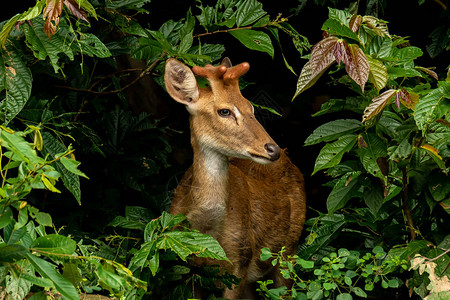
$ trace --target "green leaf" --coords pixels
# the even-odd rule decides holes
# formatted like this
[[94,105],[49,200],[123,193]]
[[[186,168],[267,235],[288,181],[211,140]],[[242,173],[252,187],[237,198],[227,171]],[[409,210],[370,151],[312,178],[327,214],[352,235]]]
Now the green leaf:
[[55,266],[44,260],[28,252],[26,255],[29,261],[40,275],[52,281],[57,291],[63,296],[69,299],[74,300],[79,300],[79,296],[75,288],[72,283],[55,270]]
[[28,249],[21,245],[17,244],[13,244],[9,245],[3,244],[4,245],[0,245],[0,263],[13,263],[19,260],[20,260],[29,252]]
[[208,235],[197,232],[171,231],[164,234],[161,239],[158,240],[157,247],[161,249],[171,250],[175,252],[184,262],[188,256],[194,254],[199,257],[207,257],[220,260],[228,260],[223,249],[215,239]]
[[256,0],[245,0],[237,6],[236,17],[236,23],[238,27],[246,26],[252,24],[267,13],[262,9],[262,4]]
[[14,28],[14,27],[21,16],[21,14],[17,14],[11,18],[5,23],[3,24],[2,29],[0,33],[0,46],[3,47],[5,43],[8,38],[10,33]]
[[92,57],[96,57],[103,58],[109,57],[112,55],[110,51],[98,37],[92,34],[88,33],[82,33],[78,42],[81,48],[81,52],[82,54],[86,54]]
[[60,160],[62,164],[66,169],[72,173],[86,178],[89,179],[85,174],[78,169],[78,167],[81,163],[73,159],[68,158],[64,156],[60,158]]
[[[415,105],[414,118],[416,122],[417,126],[419,130],[424,130],[433,120],[437,118],[436,113],[438,106],[439,102],[443,99],[444,95],[444,90],[441,86],[440,88],[434,89],[429,92],[424,96],[420,98],[419,102]],[[425,134],[425,132],[422,133]]]
[[330,168],[338,164],[341,160],[344,154],[352,149],[356,142],[356,135],[346,135],[342,136],[335,142],[326,144],[321,150],[316,160],[314,168],[312,175],[318,171],[324,169]]
[[340,178],[333,188],[327,199],[327,206],[328,214],[332,214],[339,209],[344,207],[348,200],[355,196],[355,192],[359,189],[359,173],[355,173],[348,176],[344,176]]
[[0,56],[0,77],[2,81],[0,87],[5,90],[6,94],[5,97],[0,104],[2,106],[3,110],[0,115],[4,125],[6,125],[22,110],[30,97],[32,85],[32,75],[30,70],[19,54],[20,52],[11,47],[7,47],[6,55]]
[[347,293],[344,293],[337,295],[336,300],[351,300],[354,298],[350,295],[352,294]]
[[[60,161],[55,161],[53,165],[57,171],[61,174],[64,185],[73,195],[79,204],[81,199],[81,193],[79,177],[78,175],[68,170]],[[43,148],[52,158],[56,158],[57,154],[67,151],[67,148],[52,135],[48,132],[43,132],[43,142],[44,140]]]
[[237,30],[230,31],[231,35],[240,41],[243,45],[252,50],[254,50],[268,53],[272,58],[274,55],[274,49],[270,37],[264,32],[247,29],[241,29]]
[[355,131],[361,127],[361,122],[357,120],[353,119],[340,119],[338,120],[332,121],[324,124],[315,129],[311,135],[305,140],[305,146],[313,145],[322,142],[328,142],[336,139],[344,135]]
[[26,299],[26,297],[30,291],[32,284],[32,283],[28,281],[21,277],[8,275],[6,277],[6,294],[11,296],[13,297],[8,297],[6,298],[17,300],[22,299]]
[[329,19],[324,22],[324,23],[321,29],[326,31],[331,35],[336,35],[336,36],[348,38],[354,41],[359,42],[359,38],[357,34],[352,31],[348,26],[340,22],[339,20],[335,19]]
[[159,252],[156,252],[154,256],[149,260],[149,267],[151,271],[153,276],[155,276],[158,270],[159,266]]
[[145,266],[146,267],[149,262],[155,254],[156,253],[156,249],[154,241],[147,241],[142,244],[139,250],[135,253],[130,262],[130,269],[134,269],[139,268],[142,270]]
[[356,295],[360,297],[367,298],[367,294],[362,289],[358,287],[354,287],[353,291]]
[[[68,36],[61,34],[61,30],[59,30],[54,34],[50,40],[46,34],[44,28],[44,20],[41,18],[35,18],[33,21],[33,26],[31,26],[26,23],[21,27],[24,32],[28,44],[36,58],[40,60],[44,60],[48,57],[53,68],[56,74],[62,69],[59,65],[60,53],[65,54],[70,60],[74,60],[74,54],[69,43],[72,42]],[[67,26],[64,19],[61,19],[59,26],[62,27]]]
[[42,212],[38,212],[34,214],[33,213],[33,218],[35,218],[36,222],[44,226],[49,226],[50,228],[53,224],[52,219],[50,214]]
[[0,229],[4,228],[5,227],[10,224],[13,218],[13,214],[11,208],[8,206],[4,207],[1,207],[0,210]]
[[387,142],[374,133],[369,133],[363,135],[364,140],[367,147],[362,147],[357,150],[361,162],[366,170],[371,174],[384,180],[385,180],[384,170],[382,168],[383,166],[379,164],[378,158],[387,158]]
[[369,65],[370,69],[369,74],[369,81],[374,85],[378,92],[386,86],[388,80],[388,76],[387,69],[383,62],[380,61],[369,56],[367,56],[367,58]]
[[56,234],[51,234],[39,237],[29,247],[38,252],[43,255],[49,256],[56,255],[71,255],[75,252],[76,248],[76,242],[68,237]]
[[260,259],[263,261],[265,261],[271,258],[272,258],[272,254],[269,248],[262,248],[261,251]]
[[82,282],[83,278],[79,269],[77,263],[69,262],[64,262],[63,265],[63,276],[69,280],[74,286],[78,286],[78,284]]

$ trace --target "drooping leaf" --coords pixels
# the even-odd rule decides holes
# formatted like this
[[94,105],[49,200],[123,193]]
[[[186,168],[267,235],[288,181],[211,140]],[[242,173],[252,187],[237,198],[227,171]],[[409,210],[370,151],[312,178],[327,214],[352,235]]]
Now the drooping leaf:
[[367,171],[374,176],[378,177],[386,181],[384,173],[383,166],[379,164],[378,159],[387,157],[387,142],[374,133],[368,133],[363,135],[366,143],[368,147],[363,147],[357,150],[362,164]]
[[326,216],[321,219],[322,224],[316,230],[311,232],[306,242],[299,246],[298,253],[299,257],[306,259],[310,259],[312,255],[316,253],[320,249],[322,249],[328,245],[332,241],[332,237],[339,233],[345,225],[346,221],[343,215],[339,214],[331,214]]
[[60,18],[60,16],[62,12],[63,6],[63,1],[65,0],[47,0],[46,3],[46,7],[44,8],[43,15],[44,20],[46,20],[44,27],[45,32],[50,39],[53,35],[54,35],[59,24]]
[[298,80],[297,83],[296,91],[292,99],[293,100],[301,93],[303,92],[314,85],[317,81],[330,66],[335,62],[334,57],[329,57],[328,64],[318,73],[313,74],[313,71],[310,66],[310,61],[307,62],[303,67]]
[[397,90],[391,89],[384,92],[380,95],[371,100],[373,101],[372,102],[364,111],[362,122],[369,120],[377,115],[382,112],[382,111],[389,102],[393,96],[397,93]]
[[335,142],[326,144],[321,150],[316,160],[314,168],[312,175],[316,173],[317,171],[335,166],[340,162],[344,154],[352,149],[356,142],[356,135],[350,134],[342,136]]
[[3,47],[5,43],[8,38],[11,31],[13,30],[16,23],[20,18],[21,16],[21,14],[17,14],[11,18],[4,24],[0,33],[0,46]]
[[69,262],[64,262],[63,267],[63,276],[69,280],[74,286],[76,286],[81,282],[83,278],[79,269],[77,263]]
[[[86,22],[88,22],[88,20],[86,16],[86,11],[83,10],[76,1],[77,0],[64,0],[64,4],[69,11],[75,16],[80,19]],[[87,1],[79,1],[82,2],[89,2]]]
[[[65,187],[73,194],[79,204],[81,200],[81,192],[79,176],[76,174],[70,171],[59,161],[55,161],[53,165],[54,165],[55,169],[60,173]],[[54,158],[59,153],[64,153],[67,149],[66,147],[48,132],[44,132],[43,135],[44,146],[44,150],[48,153]]]
[[240,41],[243,45],[252,50],[254,50],[268,53],[272,58],[274,55],[274,49],[270,37],[266,33],[259,31],[247,29],[240,29],[238,30],[230,31],[231,35]]
[[305,146],[313,145],[322,142],[328,142],[336,139],[343,135],[356,131],[357,129],[361,127],[361,122],[357,120],[353,119],[341,119],[333,121],[324,124],[315,129],[311,135],[305,140]]
[[57,291],[62,295],[67,298],[71,300],[78,300],[79,296],[75,288],[72,283],[55,270],[55,266],[51,264],[43,259],[36,256],[30,253],[27,253],[26,256],[28,260],[42,277],[46,278],[52,281]]
[[362,50],[358,45],[354,44],[349,44],[349,54],[351,58],[349,64],[346,64],[346,70],[348,74],[361,88],[362,92],[364,92],[364,86],[367,81],[369,76],[370,68],[369,63],[366,56]]
[[374,85],[377,90],[378,91],[379,91],[385,87],[387,83],[388,79],[388,75],[386,66],[380,60],[374,59],[369,56],[367,57],[370,68],[369,76],[368,78],[370,82]]
[[329,214],[332,214],[339,209],[345,206],[346,203],[352,198],[359,187],[359,172],[355,173],[352,173],[347,176],[342,176],[339,180],[335,185],[329,195],[327,199],[327,209]]
[[0,86],[5,89],[6,94],[4,99],[1,104],[4,106],[4,112],[0,113],[3,120],[3,125],[7,125],[24,107],[30,97],[32,85],[32,75],[30,70],[22,59],[18,52],[8,47],[7,54],[0,57],[0,79],[3,81]]

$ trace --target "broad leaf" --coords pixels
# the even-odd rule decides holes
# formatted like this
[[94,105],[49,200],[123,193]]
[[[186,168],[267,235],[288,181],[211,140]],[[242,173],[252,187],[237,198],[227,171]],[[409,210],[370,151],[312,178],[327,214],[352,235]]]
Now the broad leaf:
[[351,58],[349,64],[346,64],[346,70],[348,74],[361,88],[362,92],[364,92],[364,86],[368,79],[370,69],[368,61],[366,56],[362,50],[358,45],[354,44],[349,44],[349,54]]
[[238,27],[246,26],[252,24],[267,13],[262,9],[262,4],[256,0],[245,0],[239,4],[236,13],[236,23]]
[[339,209],[344,207],[347,202],[354,196],[355,196],[355,192],[359,189],[359,175],[360,171],[355,173],[351,173],[347,176],[344,176],[340,178],[333,188],[327,199],[327,209],[329,214],[332,214]]
[[369,81],[374,85],[378,92],[386,86],[388,80],[388,76],[387,69],[384,64],[380,60],[374,59],[370,57],[367,57],[370,68],[369,77]]
[[380,166],[378,159],[387,157],[387,142],[374,133],[368,133],[363,135],[366,145],[366,147],[361,147],[358,152],[361,162],[366,170],[371,174],[384,180],[386,180],[385,175],[382,174],[386,172],[381,164]]
[[84,33],[80,35],[80,38],[78,42],[81,48],[81,52],[88,55],[92,57],[97,56],[95,57],[104,58],[109,57],[111,56],[111,52],[109,50],[100,39],[96,36],[92,34],[88,33]]
[[169,249],[175,252],[182,260],[186,260],[187,256],[194,254],[199,257],[209,257],[220,260],[228,260],[224,251],[217,241],[215,239],[208,235],[197,232],[172,231],[164,234],[163,238],[158,241],[157,247],[161,249]]
[[[56,161],[53,165],[57,171],[61,174],[65,187],[73,194],[76,200],[80,203],[81,197],[81,192],[80,185],[79,176],[70,171],[60,162]],[[48,132],[44,132],[43,135],[44,146],[44,150],[54,158],[59,153],[65,152],[68,149]]]
[[357,129],[361,127],[361,122],[357,120],[353,119],[341,119],[329,122],[320,126],[316,129],[313,132],[305,141],[305,146],[313,145],[322,142],[328,142],[336,139],[343,135],[356,131]]
[[240,29],[238,30],[230,31],[231,35],[237,39],[245,46],[250,49],[268,53],[272,58],[274,55],[274,49],[270,37],[264,32],[247,29]]
[[311,52],[311,57],[309,62],[309,66],[311,69],[313,76],[317,74],[322,72],[323,70],[328,68],[331,63],[336,60],[334,55],[335,49],[336,44],[339,43],[339,39],[334,36],[330,36],[318,42],[313,48]]
[[25,257],[26,253],[29,253],[29,250],[23,246],[18,244],[13,244],[9,245],[3,244],[4,245],[0,245],[0,263],[13,263]]
[[48,279],[52,281],[57,291],[62,295],[67,298],[71,300],[78,300],[79,298],[77,291],[71,282],[65,278],[59,273],[55,270],[55,266],[44,260],[30,253],[27,253],[26,256],[30,262],[39,274],[43,277]]
[[436,89],[432,90],[424,96],[420,98],[419,102],[415,106],[414,118],[416,122],[417,126],[420,130],[424,130],[433,120],[437,118],[436,113],[438,106],[439,102],[444,98],[444,91],[443,87],[441,87]]
[[27,43],[33,52],[35,57],[40,60],[44,60],[48,57],[52,66],[53,66],[55,73],[56,73],[61,69],[58,63],[60,57],[58,56],[62,53],[66,55],[70,60],[74,60],[74,54],[70,47],[69,41],[67,36],[59,36],[59,31],[54,35],[53,35],[51,41],[47,36],[44,31],[44,27],[43,22],[41,18],[35,18],[33,21],[33,27],[25,23],[22,27],[26,37]]
[[364,110],[364,114],[362,120],[362,122],[369,120],[377,115],[382,112],[385,107],[390,101],[393,96],[397,93],[397,90],[391,89],[384,92],[380,95],[373,99],[372,98],[372,103]]
[[13,219],[13,213],[10,207],[8,206],[4,207],[1,207],[0,210],[0,229],[4,228],[5,227],[11,223]]
[[344,154],[352,149],[356,142],[356,135],[346,135],[341,137],[335,142],[326,144],[321,150],[316,160],[314,168],[312,175],[316,173],[317,171],[335,166],[340,162]]
[[20,56],[18,51],[17,51],[8,47],[7,54],[0,57],[0,80],[2,81],[0,84],[1,89],[5,89],[5,97],[1,104],[5,111],[0,113],[1,119],[3,119],[3,125],[7,125],[24,107],[30,97],[32,85],[32,75],[30,70]]
[[71,255],[75,252],[76,248],[76,242],[73,240],[65,236],[56,234],[50,234],[43,236],[39,237],[31,244],[30,248],[42,254],[47,256],[58,255]]
[[354,32],[346,25],[340,22],[339,20],[335,19],[329,19],[324,22],[324,23],[321,29],[327,31],[330,35],[334,35],[351,39],[355,41],[359,41],[358,35]]
[[307,62],[303,67],[298,80],[297,83],[296,91],[292,99],[293,100],[301,93],[303,92],[314,85],[317,81],[323,74],[335,61],[334,57],[328,57],[328,65],[324,66],[324,68],[318,73],[313,74],[313,72],[310,66],[310,61]]

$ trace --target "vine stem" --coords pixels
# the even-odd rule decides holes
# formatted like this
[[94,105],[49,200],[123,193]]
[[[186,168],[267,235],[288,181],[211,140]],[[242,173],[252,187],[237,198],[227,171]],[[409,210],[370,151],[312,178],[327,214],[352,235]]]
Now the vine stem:
[[416,232],[414,228],[414,225],[412,216],[411,211],[409,205],[408,184],[408,182],[407,173],[405,168],[402,168],[402,172],[403,178],[402,177],[403,185],[403,201],[402,206],[407,222],[409,230],[410,230],[411,240],[415,240],[416,238]]

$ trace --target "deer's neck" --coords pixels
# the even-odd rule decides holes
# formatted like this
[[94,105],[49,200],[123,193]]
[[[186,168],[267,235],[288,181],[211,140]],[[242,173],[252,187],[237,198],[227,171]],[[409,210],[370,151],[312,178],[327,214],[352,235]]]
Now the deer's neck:
[[193,180],[191,190],[191,196],[193,201],[192,208],[187,216],[194,228],[213,236],[218,236],[223,228],[224,221],[226,216],[229,193],[229,165],[227,157],[210,148],[200,145],[194,138],[192,142],[194,151],[193,172]]

